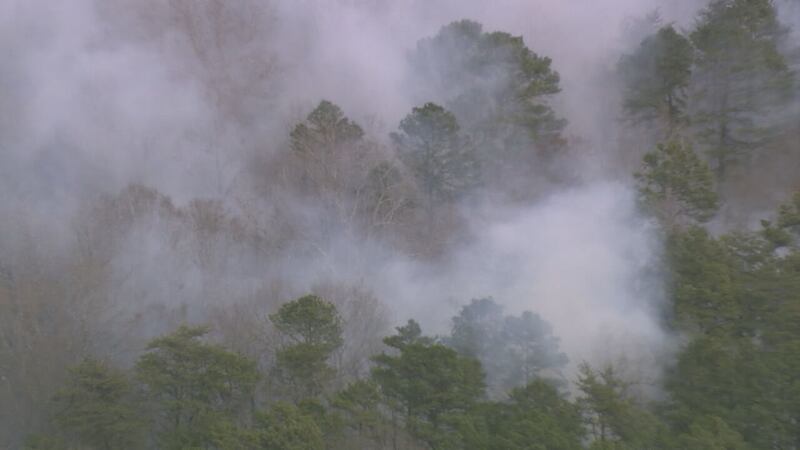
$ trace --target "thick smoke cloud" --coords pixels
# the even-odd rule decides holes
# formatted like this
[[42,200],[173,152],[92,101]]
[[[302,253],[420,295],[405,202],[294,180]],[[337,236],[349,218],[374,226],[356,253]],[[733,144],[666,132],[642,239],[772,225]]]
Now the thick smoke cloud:
[[[343,230],[337,239],[264,256],[239,242],[213,241],[208,249],[217,265],[210,266],[171,235],[169,219],[135,225],[125,241],[110,246],[114,300],[134,311],[156,300],[171,304],[210,304],[261,295],[278,279],[286,280],[286,293],[300,294],[321,280],[336,279],[367,286],[391,308],[398,323],[408,317],[422,318],[431,332],[447,332],[447,318],[472,297],[492,295],[512,312],[530,308],[551,321],[573,363],[617,358],[622,350],[638,357],[660,349],[668,340],[659,326],[658,240],[636,213],[634,199],[626,183],[607,183],[607,159],[613,152],[616,99],[608,79],[621,52],[632,47],[630,25],[660,7],[662,19],[686,24],[696,9],[696,3],[629,0],[601,1],[336,1],[278,1],[256,7],[253,2],[227,3],[216,14],[212,2],[198,2],[186,10],[187,1],[73,1],[69,4],[39,0],[0,2],[0,50],[4,63],[0,71],[0,163],[3,179],[2,211],[32,233],[46,235],[56,253],[75,243],[75,224],[87,203],[105,194],[114,195],[132,182],[152,186],[172,198],[177,208],[185,208],[193,198],[214,198],[235,215],[251,199],[268,211],[278,199],[256,191],[252,165],[285,149],[290,125],[301,119],[322,98],[331,99],[380,141],[417,102],[409,85],[408,57],[419,39],[435,34],[442,25],[465,17],[483,23],[486,30],[503,30],[523,37],[530,48],[554,59],[553,67],[561,73],[563,93],[555,100],[559,114],[569,120],[568,134],[580,152],[563,165],[581,185],[562,192],[543,194],[538,204],[511,207],[479,205],[468,211],[470,239],[438,262],[424,262]],[[314,217],[319,209],[298,202],[294,214]]]
[[443,320],[466,299],[492,296],[510,312],[535,311],[552,324],[564,351],[571,357],[570,374],[581,361],[599,365],[626,360],[630,369],[652,378],[658,375],[658,367],[669,354],[672,340],[661,327],[663,280],[659,272],[660,244],[655,228],[638,214],[632,192],[621,183],[603,182],[578,187],[551,195],[530,208],[492,212],[492,219],[481,222],[477,240],[467,245],[453,256],[453,266],[438,270],[407,262],[386,267],[387,272],[373,270],[396,309],[419,318],[432,329],[446,331],[449,324]]

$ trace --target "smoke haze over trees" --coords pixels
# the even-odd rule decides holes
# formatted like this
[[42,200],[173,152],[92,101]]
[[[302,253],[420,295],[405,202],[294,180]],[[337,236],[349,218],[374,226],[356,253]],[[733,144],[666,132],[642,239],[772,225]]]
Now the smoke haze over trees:
[[0,448],[57,449],[353,449],[574,449],[797,449],[800,445],[800,328],[800,3],[795,0],[505,0],[494,2],[451,0],[73,0],[2,0],[0,4],[0,407]]

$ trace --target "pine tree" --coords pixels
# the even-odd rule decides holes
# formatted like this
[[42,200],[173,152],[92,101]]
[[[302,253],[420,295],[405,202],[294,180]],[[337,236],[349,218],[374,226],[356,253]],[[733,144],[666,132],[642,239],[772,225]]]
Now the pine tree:
[[397,335],[385,338],[384,342],[395,350],[398,354],[383,353],[374,357],[375,366],[372,372],[372,378],[380,387],[382,395],[387,399],[390,406],[403,417],[406,427],[411,434],[432,446],[450,445],[459,439],[456,426],[484,394],[484,375],[479,362],[475,359],[461,356],[454,350],[422,336],[418,324],[412,320],[404,327],[399,327]]
[[618,67],[624,79],[625,89],[623,106],[627,116],[637,122],[653,123],[658,128],[657,139],[666,139],[688,123],[687,108],[687,91],[691,78],[693,59],[693,49],[689,40],[678,32],[671,25],[662,28],[655,34],[646,38],[635,52],[622,58]]
[[511,174],[529,174],[532,169],[541,169],[542,164],[564,147],[563,131],[567,121],[558,117],[550,103],[555,95],[560,92],[560,75],[551,68],[551,59],[537,54],[527,47],[522,37],[499,31],[486,33],[480,23],[462,19],[445,26],[433,37],[421,40],[411,58],[414,86],[418,88],[422,98],[435,100],[454,112],[458,120],[475,140],[479,159],[491,176],[486,179],[500,186],[510,181],[502,178]]
[[322,394],[335,374],[335,370],[328,365],[328,360],[334,351],[342,345],[342,320],[335,306],[331,303],[315,295],[307,295],[285,304],[274,314],[270,315],[270,319],[275,326],[288,341],[277,353],[276,373],[292,399],[296,402]]
[[642,170],[635,174],[641,199],[646,208],[653,212],[668,228],[685,226],[693,222],[702,223],[710,219],[718,208],[718,199],[713,187],[713,175],[707,164],[697,156],[687,141],[672,140],[658,145],[656,149],[644,156]]
[[54,399],[54,421],[65,436],[72,437],[79,445],[101,450],[124,449],[138,447],[143,444],[144,419],[138,407],[131,383],[123,373],[98,360],[88,359],[70,369],[69,378],[65,387],[59,390]]
[[764,148],[774,133],[769,124],[775,119],[769,113],[791,85],[791,77],[784,55],[779,51],[787,30],[778,22],[776,10],[772,0],[713,0],[701,14],[699,25],[691,34],[691,39],[697,50],[697,68],[693,84],[693,120],[699,139],[710,158],[719,179],[724,179],[730,167],[737,163],[746,162]]
[[478,183],[480,175],[478,162],[475,156],[473,146],[468,138],[459,133],[460,128],[454,115],[442,107],[433,103],[427,103],[421,107],[416,107],[400,122],[400,132],[390,135],[397,146],[399,158],[410,169],[430,208],[439,202],[453,200],[463,195]]
[[231,422],[235,420],[237,412],[250,400],[255,384],[259,377],[255,362],[219,346],[205,342],[201,339],[211,330],[205,326],[182,326],[173,333],[153,340],[148,344],[146,353],[140,357],[136,365],[137,377],[144,387],[144,391],[154,409],[153,425],[161,448],[171,449],[210,446],[219,438],[219,431],[235,432],[236,428]]

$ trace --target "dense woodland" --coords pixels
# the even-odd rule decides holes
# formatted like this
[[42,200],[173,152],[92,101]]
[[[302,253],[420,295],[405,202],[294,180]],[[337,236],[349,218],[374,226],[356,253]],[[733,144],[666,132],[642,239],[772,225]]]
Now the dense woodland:
[[[569,117],[558,107],[562,89],[556,54],[541,55],[535,43],[465,18],[420,39],[407,55],[409,95],[415,105],[396,123],[381,125],[384,118],[361,119],[330,99],[320,98],[285,122],[263,119],[281,86],[282,57],[257,50],[250,44],[266,37],[269,11],[238,1],[109,2],[98,7],[109,27],[129,39],[181,49],[174,71],[193,74],[212,113],[205,135],[190,136],[213,164],[203,176],[208,192],[174,199],[163,186],[123,178],[124,185],[97,182],[78,194],[64,187],[40,215],[22,213],[4,199],[0,241],[0,447],[34,449],[790,449],[800,449],[800,81],[800,44],[791,23],[800,6],[763,0],[710,0],[685,27],[655,13],[639,20],[627,51],[609,64],[607,91],[618,93],[607,119],[615,129],[610,176],[635,190],[638,212],[653,229],[661,249],[653,276],[663,280],[657,320],[675,349],[659,361],[655,379],[642,379],[621,360],[576,361],[562,349],[558,331],[539,311],[506,309],[500,297],[458,298],[443,329],[424,329],[429,317],[408,317],[368,280],[343,270],[384,252],[435,268],[458,255],[457,249],[480,232],[472,223],[490,204],[518,208],[585,181],[570,164],[588,144],[569,132]],[[22,204],[40,200],[40,186],[11,175],[30,167],[17,161],[2,168],[6,195]],[[1,150],[22,142],[14,131],[16,117],[0,114]],[[57,234],[44,232],[66,205],[74,212]],[[316,264],[334,266],[309,276]],[[56,178],[59,162],[42,177]],[[63,159],[53,149],[42,158]]]

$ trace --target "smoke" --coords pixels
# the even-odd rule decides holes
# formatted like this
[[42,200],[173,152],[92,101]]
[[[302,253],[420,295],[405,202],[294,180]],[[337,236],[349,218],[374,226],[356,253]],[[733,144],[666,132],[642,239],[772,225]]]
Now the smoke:
[[[622,0],[599,2],[505,1],[498,3],[447,1],[326,1],[272,2],[253,13],[256,1],[214,8],[215,2],[189,2],[160,0],[96,2],[81,0],[66,7],[38,0],[3,2],[4,34],[3,105],[5,154],[4,167],[19,167],[15,172],[38,175],[46,195],[58,190],[120,188],[132,181],[149,184],[183,200],[230,192],[242,170],[241,156],[280,149],[288,125],[300,118],[321,98],[331,99],[361,123],[381,122],[377,130],[388,133],[415,103],[408,91],[408,55],[419,39],[431,35],[448,22],[466,17],[483,23],[486,30],[502,30],[522,35],[533,50],[554,58],[554,67],[561,73],[563,93],[557,100],[560,114],[570,120],[569,133],[591,143],[585,146],[600,155],[610,146],[613,124],[607,112],[613,100],[599,84],[626,47],[625,24],[660,7],[665,20],[687,20],[695,2],[670,2]],[[72,181],[39,173],[38,158],[65,160],[57,171],[80,180]],[[226,94],[241,111],[257,118],[243,134],[244,120],[218,104]]]
[[536,204],[520,207],[477,206],[468,211],[470,238],[442,262],[420,262],[377,245],[343,239],[316,264],[327,275],[366,282],[390,305],[399,323],[409,317],[417,318],[433,332],[447,332],[449,318],[468,299],[491,295],[511,311],[534,310],[551,322],[574,366],[584,360],[601,365],[626,355],[638,368],[649,367],[648,375],[656,375],[671,341],[660,324],[663,290],[658,271],[660,243],[652,228],[637,215],[632,192],[626,183],[608,182],[610,166],[614,164],[617,111],[619,100],[614,91],[613,73],[620,54],[638,45],[643,32],[633,33],[631,24],[658,10],[662,21],[689,27],[699,2],[617,1],[534,2],[509,0],[498,3],[451,1],[404,1],[298,2],[277,5],[276,14],[291,42],[302,42],[303,46],[288,45],[279,58],[291,62],[287,69],[302,91],[289,97],[310,107],[318,98],[329,98],[357,118],[379,117],[384,121],[377,130],[388,132],[417,101],[418,86],[409,86],[408,57],[419,39],[434,35],[442,25],[465,18],[482,22],[485,31],[501,30],[523,36],[527,45],[541,55],[553,57],[553,67],[561,73],[563,93],[554,100],[559,114],[569,120],[567,132],[578,149],[562,167],[586,182],[577,187],[547,195]]
[[483,209],[483,219],[475,223],[475,240],[453,254],[447,267],[432,268],[416,263],[396,260],[385,267],[372,265],[370,278],[382,284],[380,295],[389,299],[394,308],[419,319],[431,330],[447,333],[450,324],[445,318],[469,299],[492,296],[510,312],[535,311],[552,324],[571,363],[564,372],[570,380],[581,362],[600,365],[625,361],[625,370],[635,372],[638,380],[652,382],[658,377],[662,364],[669,359],[673,341],[661,323],[664,294],[663,278],[660,272],[660,239],[654,224],[643,219],[637,211],[635,197],[629,187],[617,182],[597,182],[558,192],[529,207],[502,211],[492,208]]
[[[95,230],[88,246],[105,245],[108,298],[135,314],[155,303],[209,307],[271,294],[271,301],[286,301],[325,280],[365,286],[390,307],[397,322],[417,317],[433,332],[447,332],[448,320],[470,298],[491,295],[512,311],[533,310],[551,322],[573,364],[585,360],[599,364],[624,354],[634,359],[660,353],[670,340],[658,322],[663,292],[658,275],[659,242],[649,224],[638,216],[628,183],[608,181],[608,166],[613,165],[617,99],[609,79],[620,54],[635,45],[625,25],[658,9],[665,21],[687,22],[697,8],[696,1],[587,0],[553,1],[372,0],[241,2],[161,0],[71,1],[69,5],[43,0],[0,1],[0,135],[1,211],[28,226],[30,233],[45,235],[51,252],[77,252],[82,242],[76,233],[95,218],[86,206],[136,183],[154,187],[175,203],[128,228],[116,227],[123,238],[114,240]],[[321,98],[330,99],[363,126],[379,144],[416,102],[408,58],[418,40],[434,35],[442,25],[465,18],[481,22],[487,31],[500,30],[523,36],[530,49],[550,58],[561,75],[563,92],[554,101],[559,115],[568,119],[573,150],[561,165],[581,182],[544,191],[536,203],[525,205],[477,204],[459,211],[464,230],[440,259],[423,259],[376,238],[359,236],[351,227],[326,225],[324,208],[257,186],[278,176],[262,168],[285,150],[291,125],[302,119]],[[220,222],[199,216],[195,198],[214,198]],[[19,229],[3,223],[3,231]]]

